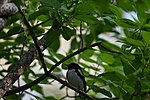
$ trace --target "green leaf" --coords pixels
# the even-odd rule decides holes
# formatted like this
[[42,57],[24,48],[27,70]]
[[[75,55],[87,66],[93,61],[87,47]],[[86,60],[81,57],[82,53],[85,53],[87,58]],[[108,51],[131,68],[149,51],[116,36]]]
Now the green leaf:
[[140,40],[136,40],[131,38],[123,38],[125,39],[121,39],[132,45],[139,46],[144,46],[144,45]]
[[94,11],[94,7],[95,5],[93,1],[87,1],[79,4],[78,5],[75,10],[75,14],[78,15],[85,15],[90,13]]
[[15,94],[11,95],[6,96],[5,100],[6,99],[8,100],[12,100],[13,97],[13,100],[17,100],[19,97],[22,98],[23,98],[24,94],[19,95]]
[[130,93],[127,93],[123,95],[123,100],[129,100],[131,97]]
[[63,27],[62,29],[62,33],[61,31],[63,37],[64,37],[65,40],[70,40],[71,36],[75,35],[76,33],[77,32],[73,29],[71,29],[67,27]]
[[95,3],[96,7],[100,13],[102,13],[106,11],[106,13],[109,8],[109,5],[111,1],[112,0],[93,0]]
[[76,37],[74,37],[71,42],[71,49],[74,50],[78,48],[79,48],[80,43],[78,42]]
[[130,61],[123,59],[122,61],[124,72],[127,76],[128,75],[132,74],[136,71],[136,67],[135,69],[134,67]]
[[[120,86],[120,85],[111,84],[109,85],[111,92],[116,96],[114,97],[118,97],[123,98],[121,97],[120,96],[126,93],[126,91],[121,87]],[[117,100],[118,100],[118,99],[117,98]]]
[[39,10],[31,14],[30,13],[28,20],[29,18],[29,21],[37,19],[39,16],[44,15],[48,15],[51,10],[50,8],[46,7],[41,7]]
[[[109,49],[115,51],[115,52],[121,52],[122,50],[120,49],[120,47],[105,40],[102,39],[98,39],[99,41],[102,41],[102,46],[99,47],[101,51],[101,49],[104,50],[105,52],[108,51]],[[108,48],[106,49],[106,48]],[[104,48],[105,47],[105,48]],[[107,49],[108,49],[108,50]]]
[[104,89],[102,89],[95,85],[93,85],[90,87],[94,92],[99,93],[101,93],[105,95],[106,96],[110,97],[111,99],[112,96],[110,92]]
[[25,36],[24,38],[22,35],[19,35],[15,40],[15,41],[17,44],[21,44],[24,40]]
[[113,57],[113,55],[106,53],[101,53],[100,56],[101,60],[106,63],[109,64],[113,64],[114,60],[115,61]]
[[94,54],[94,51],[90,49],[87,50],[82,53],[82,54],[87,56],[90,57]]
[[124,76],[117,72],[107,72],[105,73],[104,74],[103,72],[102,77],[108,79],[106,80],[111,80],[113,82],[119,82],[123,80],[124,80],[125,77]]
[[93,59],[89,57],[89,56],[82,53],[81,55],[80,53],[80,57],[84,60],[92,63],[98,63]]
[[7,19],[7,25],[10,25],[16,22],[21,19],[21,14],[17,13],[16,12],[15,16],[11,16],[9,19],[8,21]]
[[60,39],[57,39],[48,47],[54,50],[52,51],[57,51],[60,47]]
[[117,15],[118,18],[121,18],[122,16],[122,12],[120,8],[112,4],[111,3],[110,8],[113,12],[116,16]]
[[44,29],[40,27],[37,27],[33,29],[34,32],[36,36],[40,36],[44,33]]
[[40,0],[43,5],[47,7],[51,7],[57,9],[59,9],[61,6],[60,2],[56,0]]
[[85,36],[85,40],[86,46],[92,45],[91,44],[95,38],[94,34],[91,33]]
[[138,23],[135,22],[129,19],[121,18],[123,19],[116,19],[115,22],[119,25],[123,27],[131,28],[135,28],[138,29],[139,27],[138,28]]
[[132,1],[128,0],[116,0],[117,6],[123,9],[124,10],[130,12],[128,11],[133,11],[134,10],[134,6],[132,5]]
[[8,30],[7,35],[10,34],[18,32],[22,29],[21,27],[17,25],[18,26],[11,28],[13,29],[9,29],[9,32]]
[[[123,52],[123,57],[124,57],[129,60],[134,60],[135,58],[135,56],[127,52]],[[121,57],[122,57],[122,56],[121,55]]]
[[125,78],[124,74],[120,67],[114,67],[106,65],[103,65],[103,66],[107,72],[115,72],[120,74],[124,76],[121,76]]
[[77,15],[73,17],[75,17],[75,18],[81,21],[88,22],[86,23],[92,24],[96,24],[100,21],[95,17],[90,15]]
[[143,31],[142,34],[143,39],[149,44],[150,44],[150,32]]
[[46,43],[44,43],[48,46],[50,45],[55,41],[57,40],[55,39],[58,39],[60,35],[60,30],[55,30],[51,31],[47,34],[46,39]]

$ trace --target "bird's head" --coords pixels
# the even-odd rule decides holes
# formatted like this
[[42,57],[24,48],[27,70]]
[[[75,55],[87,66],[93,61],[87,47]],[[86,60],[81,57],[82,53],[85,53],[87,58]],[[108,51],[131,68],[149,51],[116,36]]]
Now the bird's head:
[[68,69],[81,69],[81,68],[78,64],[74,63],[69,63],[71,64],[65,66],[68,66]]

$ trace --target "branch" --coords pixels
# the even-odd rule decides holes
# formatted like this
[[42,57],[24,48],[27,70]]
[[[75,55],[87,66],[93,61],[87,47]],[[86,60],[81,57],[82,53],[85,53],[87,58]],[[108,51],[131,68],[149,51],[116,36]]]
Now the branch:
[[35,85],[39,83],[47,77],[49,77],[45,74],[42,75],[42,76],[35,80],[30,83],[27,84],[15,89],[10,90],[5,93],[4,97],[10,95],[14,94],[18,92],[24,91],[29,88],[30,88]]
[[23,91],[27,89],[32,87],[33,86],[37,84],[43,80],[47,77],[49,77],[49,76],[54,79],[66,86],[74,90],[79,93],[83,94],[84,95],[92,100],[94,100],[90,98],[92,97],[90,97],[85,93],[71,86],[69,85],[71,84],[69,84],[53,75],[51,72],[53,70],[59,65],[63,62],[80,53],[92,47],[99,46],[101,46],[101,42],[96,42],[98,43],[95,43],[91,45],[88,47],[83,48],[78,50],[71,54],[67,56],[58,62],[54,65],[52,67],[49,71],[49,73],[47,74],[42,75],[42,76],[28,84],[27,84],[16,89],[11,90],[7,92],[6,93],[4,96],[10,95],[18,92]]
[[80,40],[81,38],[80,48],[83,48],[84,46],[84,41],[82,31],[82,22],[81,20],[80,27]]
[[39,58],[42,64],[42,66],[46,74],[48,72],[45,64],[42,52],[37,39],[33,30],[32,29],[32,28],[28,22],[25,15],[24,14],[20,8],[19,6],[18,9],[23,18],[26,25],[30,33],[35,45],[38,52]]
[[51,68],[49,71],[50,74],[58,65],[59,65],[63,62],[76,55],[92,47],[97,46],[101,46],[101,42],[96,42],[98,43],[95,43],[87,47],[82,48],[67,56],[61,60],[53,66]]
[[90,100],[96,100],[84,92],[72,86],[65,81],[61,80],[63,79],[58,78],[51,73],[50,74],[49,76],[52,78],[56,80],[62,84],[66,86],[79,93],[83,95]]
[[[37,52],[36,51],[36,47],[34,46],[30,49],[29,50],[29,51],[23,53],[23,54],[18,62],[12,69],[0,82],[0,98],[2,98],[5,93],[10,89],[15,82],[23,73],[27,66],[28,67],[29,67],[31,63],[34,59]],[[40,46],[42,51],[48,47],[48,45],[45,45],[45,44],[47,33],[49,33],[54,30],[55,30],[62,26],[59,26],[57,25],[58,23],[54,21],[53,24],[52,28],[40,39],[39,44]]]

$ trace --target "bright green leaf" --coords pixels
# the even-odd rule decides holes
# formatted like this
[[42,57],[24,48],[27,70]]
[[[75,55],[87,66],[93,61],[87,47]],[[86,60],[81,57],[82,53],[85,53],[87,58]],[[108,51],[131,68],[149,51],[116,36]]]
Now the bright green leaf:
[[144,31],[143,33],[142,31],[142,36],[145,41],[149,44],[150,44],[150,32],[148,32]]
[[107,53],[101,53],[100,56],[101,60],[106,63],[111,64],[113,64],[114,60],[115,61],[113,57],[114,56]]
[[116,16],[117,14],[117,17],[121,18],[122,16],[122,12],[120,8],[112,4],[111,3],[110,8],[114,13]]

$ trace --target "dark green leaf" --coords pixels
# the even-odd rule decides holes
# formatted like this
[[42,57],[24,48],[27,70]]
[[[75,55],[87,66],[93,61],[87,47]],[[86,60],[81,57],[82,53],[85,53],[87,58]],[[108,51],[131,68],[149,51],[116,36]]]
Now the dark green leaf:
[[93,1],[85,1],[87,2],[80,3],[75,10],[75,14],[78,15],[85,15],[90,13],[94,11],[94,9],[95,5]]
[[7,32],[7,35],[10,34],[18,32],[22,29],[20,26],[15,26],[17,27],[14,27]]
[[89,15],[76,15],[75,18],[81,21],[86,22],[90,24],[96,24],[100,21],[98,19],[93,16]]
[[65,40],[69,40],[71,37],[72,36],[76,34],[76,31],[67,27],[63,27],[62,29],[62,33],[61,33]]
[[47,46],[51,45],[55,40],[56,42],[56,39],[58,39],[60,35],[60,30],[53,30],[55,31],[51,31],[47,34],[46,39],[46,44]]
[[86,46],[92,45],[91,44],[95,38],[94,34],[90,33],[90,34],[85,36],[85,40]]
[[30,14],[28,19],[30,20],[28,21],[35,20],[39,17],[37,16],[44,15],[49,15],[49,12],[52,10],[50,8],[46,7],[41,7],[39,10],[31,14]]
[[102,13],[108,10],[109,9],[109,5],[111,0],[93,0],[95,3],[96,7],[100,13]]
[[127,76],[128,75],[133,74],[136,70],[136,69],[132,64],[130,61],[126,60],[122,60],[122,61],[124,72]]
[[16,16],[12,16],[8,19],[10,20],[7,20],[7,25],[10,25],[16,22],[21,19],[21,15],[18,13],[16,14],[14,15]]
[[51,8],[59,9],[61,6],[60,2],[59,2],[56,0],[40,0],[43,5],[47,7],[53,7]]
[[59,49],[60,45],[60,41],[61,40],[57,39],[48,47],[54,50],[55,51],[57,51]]
[[102,89],[95,85],[93,85],[90,87],[94,92],[99,93],[101,93],[105,95],[106,96],[110,97],[111,99],[112,96],[110,92],[104,89]]
[[40,36],[44,33],[44,29],[39,27],[35,27],[37,28],[34,28],[34,32],[36,36]]
[[101,75],[108,80],[111,80],[113,82],[119,82],[123,80],[124,80],[125,77],[119,73],[115,72],[107,72]]
[[128,0],[116,0],[117,4],[117,6],[121,7],[123,10],[128,11],[133,11],[134,9],[134,7],[132,5],[132,1]]

